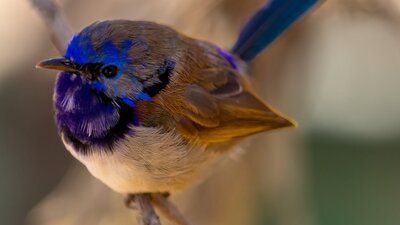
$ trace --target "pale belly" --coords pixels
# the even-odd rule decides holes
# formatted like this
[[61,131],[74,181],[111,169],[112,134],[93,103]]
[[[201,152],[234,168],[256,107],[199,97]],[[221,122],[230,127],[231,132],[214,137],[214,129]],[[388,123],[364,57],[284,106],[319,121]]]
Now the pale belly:
[[217,151],[211,151],[200,145],[189,145],[184,142],[181,137],[172,132],[164,133],[155,128],[134,127],[134,136],[130,137],[116,145],[113,153],[107,153],[94,148],[89,155],[83,155],[78,153],[68,144],[64,143],[71,154],[84,164],[93,175],[114,190],[121,193],[160,192],[169,192],[179,190],[202,180],[220,157],[221,153]]

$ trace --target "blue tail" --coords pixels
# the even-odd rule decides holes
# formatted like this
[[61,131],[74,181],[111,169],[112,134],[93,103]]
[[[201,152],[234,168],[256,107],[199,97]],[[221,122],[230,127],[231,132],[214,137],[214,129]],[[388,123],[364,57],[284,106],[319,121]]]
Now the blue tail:
[[322,0],[270,0],[264,7],[255,14],[243,28],[236,43],[232,49],[232,53],[236,54],[240,58],[245,61],[250,61],[265,48],[270,44],[295,22],[300,18],[317,3]]

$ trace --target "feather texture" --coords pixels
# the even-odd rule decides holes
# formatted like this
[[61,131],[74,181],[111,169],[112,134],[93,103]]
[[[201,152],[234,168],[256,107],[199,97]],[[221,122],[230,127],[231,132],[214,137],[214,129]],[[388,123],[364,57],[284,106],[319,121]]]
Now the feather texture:
[[[156,103],[161,98],[163,104],[168,104],[167,110],[175,119],[175,126],[184,138],[190,143],[199,143],[209,145],[213,145],[233,141],[237,138],[245,137],[260,132],[286,127],[295,126],[292,122],[268,106],[253,93],[252,88],[246,77],[226,66],[221,66],[223,62],[218,62],[214,68],[200,69],[192,77],[197,79],[191,81],[193,84],[184,87],[181,91],[182,98],[177,98],[176,87],[171,86],[166,88],[165,91],[155,98]],[[169,95],[174,87],[175,95]],[[224,56],[219,59],[224,61]],[[214,66],[211,62],[208,66]]]
[[[234,56],[211,43],[194,39],[180,34],[168,27],[154,23],[137,21],[114,20],[96,23],[85,29],[73,39],[67,55],[71,58],[52,59],[40,64],[54,69],[65,68],[69,71],[61,73],[57,82],[55,100],[58,127],[67,149],[89,169],[91,173],[116,191],[124,193],[151,192],[162,192],[178,190],[203,179],[207,171],[242,138],[256,133],[294,125],[291,121],[270,108],[255,94],[245,72],[244,64]],[[105,68],[116,68],[114,72],[106,73]],[[80,67],[68,68],[79,63]],[[76,57],[80,62],[73,62]]]
[[244,61],[250,61],[278,37],[288,28],[321,0],[271,0],[251,18],[242,30],[237,41],[231,51]]

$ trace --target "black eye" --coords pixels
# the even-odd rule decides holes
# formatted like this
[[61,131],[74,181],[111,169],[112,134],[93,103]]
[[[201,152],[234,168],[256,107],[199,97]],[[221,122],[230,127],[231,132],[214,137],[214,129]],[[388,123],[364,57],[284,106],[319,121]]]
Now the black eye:
[[101,73],[107,78],[111,78],[115,77],[118,73],[118,68],[116,66],[112,65],[108,66],[107,66],[101,70]]

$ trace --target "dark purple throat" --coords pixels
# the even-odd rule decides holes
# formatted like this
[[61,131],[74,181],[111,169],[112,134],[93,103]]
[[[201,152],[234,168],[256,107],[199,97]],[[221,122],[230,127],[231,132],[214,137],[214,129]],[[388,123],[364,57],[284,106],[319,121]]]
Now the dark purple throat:
[[102,149],[108,151],[112,151],[115,143],[121,139],[127,134],[131,132],[129,126],[134,124],[135,118],[134,108],[121,104],[117,105],[110,99],[105,96],[98,94],[93,90],[88,82],[84,82],[81,77],[70,73],[62,72],[58,76],[56,84],[54,101],[56,113],[56,122],[59,130],[64,137],[66,142],[72,145],[76,151],[86,154],[89,149]]

